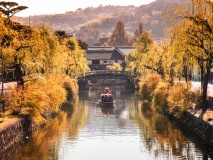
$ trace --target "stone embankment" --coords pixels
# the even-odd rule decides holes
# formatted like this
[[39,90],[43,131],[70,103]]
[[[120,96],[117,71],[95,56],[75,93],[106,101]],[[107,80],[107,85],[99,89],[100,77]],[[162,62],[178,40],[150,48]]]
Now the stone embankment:
[[[198,136],[212,146],[213,146],[213,119],[209,119],[204,117],[205,116],[210,116],[210,113],[211,115],[213,111],[209,111],[203,112],[201,110],[197,111],[196,110],[192,110],[187,112],[183,115],[183,117],[179,119],[182,124],[188,128]],[[207,120],[204,120],[205,119]]]
[[16,120],[16,121],[9,124],[2,128],[0,128],[0,152],[3,152],[15,144],[21,141],[22,141],[24,134],[26,123],[24,119],[25,118],[23,118]]
[[[191,109],[193,110],[190,110],[183,115],[182,118],[178,119],[182,124],[188,128],[198,136],[202,139],[208,143],[212,146],[213,146],[213,109],[212,111],[213,106],[211,106],[211,109],[206,111]],[[209,97],[213,97],[213,84],[209,84],[208,87],[208,95]],[[199,88],[200,86],[200,82],[192,82],[193,87],[195,88]]]

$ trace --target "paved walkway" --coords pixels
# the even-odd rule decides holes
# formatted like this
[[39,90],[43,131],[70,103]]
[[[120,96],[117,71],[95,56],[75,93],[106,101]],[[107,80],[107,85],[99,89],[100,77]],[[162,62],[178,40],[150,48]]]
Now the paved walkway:
[[[208,84],[208,96],[213,97],[213,84]],[[200,88],[201,86],[201,82],[192,82],[192,84],[194,87],[195,88]]]

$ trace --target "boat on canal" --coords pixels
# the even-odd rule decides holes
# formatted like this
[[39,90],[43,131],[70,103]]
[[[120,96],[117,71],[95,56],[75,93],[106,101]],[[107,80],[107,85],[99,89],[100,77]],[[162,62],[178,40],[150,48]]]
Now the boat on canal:
[[101,107],[114,107],[115,103],[115,101],[111,102],[104,102],[100,100],[98,100],[100,108]]
[[101,100],[97,100],[99,101],[99,106],[102,107],[114,107],[115,101],[113,101],[113,98],[111,94],[101,94]]

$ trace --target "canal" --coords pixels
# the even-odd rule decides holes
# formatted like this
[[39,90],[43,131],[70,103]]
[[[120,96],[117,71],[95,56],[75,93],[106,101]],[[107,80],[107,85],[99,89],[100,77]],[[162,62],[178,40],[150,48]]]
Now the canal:
[[104,88],[100,87],[91,88],[87,91],[79,91],[79,101],[75,104],[67,103],[62,106],[62,111],[44,127],[30,136],[26,136],[22,146],[10,151],[4,155],[4,159],[21,160],[107,160],[149,160],[158,159],[162,160],[167,159],[209,159],[213,158],[212,149],[204,142],[190,132],[170,121],[161,115],[151,110],[149,104],[143,101],[137,99],[135,92],[119,86],[109,86],[114,98],[116,102],[114,108],[100,108],[98,104],[98,100]]

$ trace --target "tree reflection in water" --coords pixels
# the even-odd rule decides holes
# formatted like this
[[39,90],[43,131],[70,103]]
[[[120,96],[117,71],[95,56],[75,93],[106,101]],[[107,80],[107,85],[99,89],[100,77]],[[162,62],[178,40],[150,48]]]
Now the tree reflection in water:
[[[106,155],[108,159],[134,159],[136,155],[138,159],[206,159],[213,156],[211,154],[213,150],[206,146],[206,143],[199,143],[203,141],[197,141],[198,138],[193,139],[193,134],[188,134],[187,130],[182,130],[174,124],[169,122],[166,118],[152,110],[148,102],[138,100],[134,93],[125,89],[120,89],[115,87],[111,87],[111,92],[113,93],[116,102],[114,109],[97,107],[102,89],[79,92],[80,101],[75,104],[67,103],[62,106],[62,111],[40,131],[35,133],[32,137],[28,139],[28,142],[13,159],[45,159],[101,159]],[[117,90],[120,94],[116,95]],[[107,114],[109,118],[106,120]]]
[[[138,125],[141,131],[142,136],[145,140],[146,144],[146,148],[150,151],[154,151],[156,158],[158,157],[162,157],[163,154],[168,159],[174,156],[171,155],[173,155],[181,159],[194,159],[194,153],[196,149],[198,147],[202,150],[203,146],[209,146],[201,140],[198,145],[199,146],[195,146],[188,138],[196,137],[195,139],[197,142],[199,138],[193,134],[186,130],[180,129],[178,126],[171,122],[163,116],[155,111],[151,109],[149,102],[144,101],[138,101],[136,106],[138,111],[139,112],[135,112],[130,106],[130,116],[134,123]],[[212,152],[208,152],[203,155],[203,160],[204,158],[209,156],[209,157],[213,158]],[[205,148],[206,151],[211,150],[213,149],[209,145],[210,148],[206,147]],[[135,104],[130,105],[135,107]],[[202,144],[204,143],[205,145]]]
[[[65,129],[67,135],[70,139],[74,139],[77,134],[78,134],[79,128],[84,126],[87,120],[87,110],[86,103],[82,103],[83,107],[78,107],[78,102],[74,103],[76,104],[70,103],[66,103],[61,107],[62,111],[42,128],[38,131],[35,132],[29,139],[26,146],[24,146],[22,150],[16,155],[15,154],[15,159],[19,159],[20,156],[22,160],[27,159],[29,159],[29,157],[33,157],[33,159],[38,160],[43,160],[50,159],[50,157],[54,157],[54,159],[58,159],[59,155],[58,148],[60,146],[61,140],[60,142],[60,137],[64,137],[60,134],[65,133],[61,131]],[[33,154],[33,156],[30,155]],[[36,151],[36,156],[35,154]]]

